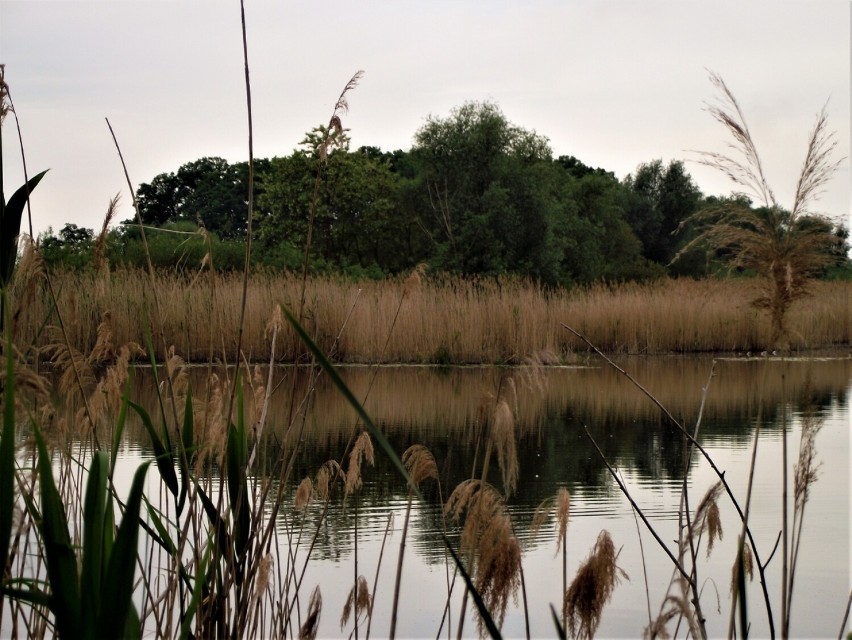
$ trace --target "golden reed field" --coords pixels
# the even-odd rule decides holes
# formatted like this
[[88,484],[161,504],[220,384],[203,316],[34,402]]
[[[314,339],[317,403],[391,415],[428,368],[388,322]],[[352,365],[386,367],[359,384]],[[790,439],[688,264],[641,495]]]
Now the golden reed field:
[[[414,273],[406,279],[354,282],[332,277],[308,278],[301,322],[333,361],[352,363],[519,363],[530,357],[561,362],[589,348],[563,327],[563,323],[576,329],[602,350],[609,353],[654,354],[697,352],[759,352],[769,345],[770,324],[767,315],[750,305],[756,284],[749,279],[667,280],[646,284],[597,285],[569,290],[546,290],[519,279],[463,279],[447,276],[431,277]],[[144,343],[145,325],[151,326],[158,359],[164,359],[167,344],[186,361],[235,360],[242,290],[241,275],[202,275],[195,279],[165,274],[152,278],[141,271],[116,271],[108,274],[56,272],[51,280],[69,343],[86,354],[96,345],[99,326],[106,318],[114,344]],[[852,282],[816,282],[811,296],[793,305],[789,317],[791,350],[848,349],[852,341]],[[249,361],[269,361],[271,341],[268,325],[279,303],[299,317],[302,281],[298,275],[258,271],[249,278],[242,350]],[[16,344],[41,346],[62,340],[48,292],[28,290],[22,284],[13,295]],[[286,322],[275,346],[277,360],[293,361],[302,347]]]

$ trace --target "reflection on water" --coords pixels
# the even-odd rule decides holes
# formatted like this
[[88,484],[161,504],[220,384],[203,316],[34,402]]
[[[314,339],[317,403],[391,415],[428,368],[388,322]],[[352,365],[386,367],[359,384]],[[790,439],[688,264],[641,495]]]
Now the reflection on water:
[[[569,530],[569,576],[589,551],[599,531],[606,527],[622,550],[619,562],[632,578],[618,587],[598,633],[602,636],[638,637],[648,622],[642,558],[644,553],[654,616],[664,597],[672,566],[645,530],[640,534],[632,512],[584,431],[584,425],[666,541],[677,537],[677,512],[686,460],[684,439],[646,396],[605,363],[590,361],[588,366],[571,368],[455,368],[440,370],[420,367],[344,368],[342,374],[399,453],[414,443],[428,446],[438,462],[441,484],[424,486],[431,506],[413,510],[403,582],[402,636],[436,635],[446,594],[445,557],[438,535],[444,526],[438,499],[471,475],[481,406],[488,394],[509,397],[516,419],[520,481],[508,504],[522,546],[534,636],[553,636],[548,603],[558,603],[561,575],[552,525],[532,538],[529,527],[536,507],[563,486],[573,494]],[[792,625],[795,635],[837,635],[849,587],[849,400],[852,359],[795,360],[721,359],[711,380],[711,360],[690,358],[635,358],[619,362],[690,430],[695,428],[705,386],[707,391],[698,439],[718,464],[743,505],[756,423],[762,425],[751,522],[765,561],[780,528],[781,417],[790,425],[791,473],[803,413],[809,406],[825,422],[816,443],[821,472],[806,513],[807,520],[823,526],[805,526],[800,573],[797,577]],[[334,500],[326,517],[318,504],[296,522],[317,539],[306,580],[321,584],[328,608],[342,607],[351,580],[356,521],[361,572],[374,571],[390,511],[398,517],[389,553],[396,555],[408,492],[386,459],[378,451],[375,466],[364,470],[364,488],[346,504]],[[264,460],[272,460],[300,445],[291,485],[315,473],[327,459],[340,459],[357,424],[355,414],[324,375],[313,381],[308,370],[286,367],[274,370],[276,390],[271,399]],[[739,523],[728,502],[723,507],[724,541],[700,569],[708,591],[718,592],[722,613],[716,613],[716,595],[708,595],[710,635],[727,634],[728,580]],[[385,560],[377,594],[374,628],[387,630],[395,561]],[[705,460],[693,453],[688,481],[694,505],[716,479]],[[757,584],[750,586],[752,634],[765,634],[768,626]],[[522,609],[509,607],[504,630],[510,636],[523,634]],[[340,635],[334,610],[322,621],[320,636]],[[134,381],[136,398],[149,394],[152,382],[141,370]],[[130,425],[129,441],[146,450],[144,431]],[[193,389],[204,389],[207,371],[192,369]],[[777,585],[781,562],[776,557],[767,569],[767,578]],[[490,480],[500,486],[496,468]]]

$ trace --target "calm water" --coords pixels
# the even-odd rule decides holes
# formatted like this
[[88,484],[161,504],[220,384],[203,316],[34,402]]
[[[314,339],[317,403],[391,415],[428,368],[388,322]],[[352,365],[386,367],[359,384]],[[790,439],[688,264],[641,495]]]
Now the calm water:
[[[367,407],[399,453],[415,442],[429,447],[438,461],[443,496],[471,473],[474,428],[483,394],[508,393],[515,411],[521,482],[507,504],[521,542],[532,636],[554,636],[549,604],[560,604],[561,571],[552,522],[532,540],[528,526],[539,503],[566,486],[572,497],[567,549],[569,581],[602,530],[608,530],[620,552],[618,563],[631,578],[618,586],[603,615],[597,637],[640,637],[648,621],[648,599],[654,617],[664,600],[673,565],[635,516],[582,429],[585,424],[661,537],[675,551],[678,506],[685,467],[683,440],[654,406],[622,376],[601,362],[590,361],[586,367],[543,369],[454,368],[444,371],[415,367],[380,368],[369,394]],[[804,414],[810,410],[823,424],[816,439],[819,476],[807,504],[791,624],[794,637],[837,637],[850,590],[850,394],[852,390],[852,360],[847,359],[775,360],[719,359],[708,388],[699,438],[744,506],[756,424],[761,423],[750,522],[761,558],[766,563],[781,528],[782,423],[788,424],[789,470],[792,478]],[[357,517],[358,570],[372,586],[389,512],[395,513],[396,529],[388,540],[378,582],[371,635],[379,638],[388,634],[396,565],[407,498],[406,489],[377,449],[375,466],[364,468],[362,490],[343,508],[337,499],[322,524],[302,592],[321,586],[324,603],[319,636],[348,636],[352,626],[341,632],[339,620],[354,573],[355,526]],[[437,491],[428,491],[434,505],[413,509],[402,578],[399,637],[433,637],[438,634],[447,591]],[[294,484],[307,475],[313,476],[325,460],[340,457],[357,422],[354,413],[324,378],[319,379],[307,414]],[[713,361],[706,359],[656,358],[619,361],[692,430]],[[730,575],[740,520],[724,495],[720,501],[724,536],[707,559],[702,547],[699,574],[709,635],[727,635]],[[280,386],[273,397],[268,427],[285,443],[294,370],[284,367],[274,373]],[[687,479],[693,508],[717,478],[701,455],[693,455]],[[756,575],[747,590],[753,638],[769,633],[763,598]],[[780,618],[780,548],[766,570],[775,618]],[[359,398],[366,394],[374,370],[348,367],[342,373]],[[510,602],[503,630],[508,637],[524,635],[521,593],[517,605]],[[124,455],[130,461],[148,455],[142,433],[131,434]],[[321,515],[319,506],[307,512],[306,531],[314,531]],[[453,638],[456,631],[461,589],[455,589],[452,612]],[[142,393],[151,380],[137,376],[137,393]],[[467,621],[464,635],[476,636],[475,622]],[[300,400],[307,384],[298,380]],[[641,553],[648,579],[647,596]]]

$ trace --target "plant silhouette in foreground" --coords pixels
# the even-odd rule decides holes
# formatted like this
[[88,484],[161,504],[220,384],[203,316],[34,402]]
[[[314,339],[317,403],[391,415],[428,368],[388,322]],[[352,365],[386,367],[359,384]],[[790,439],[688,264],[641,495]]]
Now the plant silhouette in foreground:
[[821,110],[809,135],[806,155],[799,176],[791,210],[779,205],[766,179],[758,151],[740,106],[732,92],[718,74],[710,73],[710,80],[719,92],[718,103],[707,106],[710,113],[735,139],[729,146],[741,154],[741,158],[714,152],[699,152],[700,163],[723,172],[735,183],[758,198],[762,206],[753,209],[746,198],[723,199],[719,204],[702,209],[680,225],[695,224],[700,232],[677,253],[676,260],[698,244],[705,244],[718,253],[729,257],[729,267],[754,271],[761,278],[760,291],[752,304],[768,312],[771,322],[770,347],[789,349],[786,315],[792,304],[808,294],[810,279],[839,258],[830,249],[837,239],[831,219],[810,210],[843,159],[833,159],[836,146],[835,133],[828,130],[826,107]]

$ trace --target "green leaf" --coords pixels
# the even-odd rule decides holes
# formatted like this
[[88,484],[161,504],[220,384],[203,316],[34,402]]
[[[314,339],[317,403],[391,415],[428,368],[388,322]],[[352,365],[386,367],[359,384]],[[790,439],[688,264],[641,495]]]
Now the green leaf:
[[81,627],[81,603],[79,589],[79,579],[76,556],[70,540],[65,510],[54,480],[50,457],[38,426],[33,425],[38,452],[38,463],[41,492],[42,517],[39,525],[46,561],[47,576],[51,591],[50,608],[54,615],[56,632],[59,637],[74,637],[79,634]]
[[181,483],[180,494],[176,509],[179,517],[184,507],[191,478],[189,466],[192,458],[191,453],[194,449],[194,424],[191,388],[188,388],[186,396],[184,418],[180,441],[181,447],[179,458],[179,465],[181,473]]
[[106,503],[108,498],[107,490],[108,456],[104,451],[95,451],[90,465],[84,502],[83,521],[84,526],[83,539],[83,551],[81,571],[81,600],[83,609],[86,613],[81,620],[86,627],[81,634],[85,637],[93,637],[97,629],[93,626],[101,610],[102,603],[100,599],[102,582],[108,557],[104,548]]
[[110,605],[102,610],[97,632],[103,637],[110,638],[122,637],[126,631],[127,621],[132,606],[133,588],[133,581],[138,553],[138,534],[140,526],[139,514],[143,493],[145,477],[150,463],[143,463],[135,473],[125,508],[123,517],[116,536],[114,545],[107,568],[102,596],[109,601]]
[[47,172],[46,169],[32,178],[15,192],[0,212],[0,288],[4,288],[11,281],[11,277],[14,270],[17,253],[17,238],[20,232],[20,224],[29,193],[31,193]]
[[[177,552],[177,547],[171,537],[160,516],[161,512],[153,506],[147,498],[143,494],[143,500],[146,506],[147,513],[155,528],[158,535],[151,538],[164,549],[170,556],[175,556]],[[182,563],[178,563],[180,576],[190,589],[192,586],[191,577]]]
[[152,423],[149,415],[145,409],[132,401],[128,401],[129,406],[139,415],[150,437],[158,469],[162,479],[173,496],[177,496],[178,490],[178,485],[177,476],[174,467],[173,455],[170,449],[167,449]]

